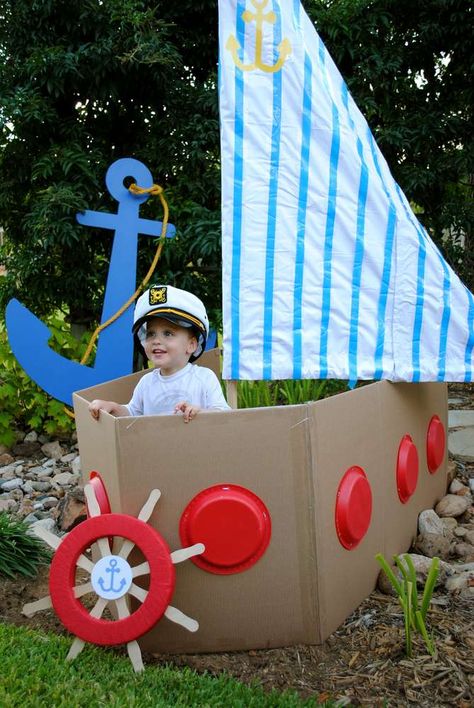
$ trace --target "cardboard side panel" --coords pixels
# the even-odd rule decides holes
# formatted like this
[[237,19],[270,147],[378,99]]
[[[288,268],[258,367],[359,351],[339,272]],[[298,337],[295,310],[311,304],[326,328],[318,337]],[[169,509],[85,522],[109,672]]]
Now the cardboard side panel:
[[[329,398],[311,405],[311,429],[316,535],[318,558],[318,597],[321,622],[321,641],[330,635],[373,589],[377,575],[376,563],[373,556],[383,548],[383,517],[375,511],[382,506],[385,482],[381,470],[381,461],[384,457],[380,434],[380,418],[378,384],[371,384],[353,391]],[[348,550],[342,546],[336,533],[335,510],[338,487],[346,471],[354,465],[362,467],[369,481],[372,493],[373,509],[372,520],[367,534],[355,549]]]
[[259,496],[269,510],[272,521],[271,542],[266,552],[256,565],[246,571],[230,575],[218,575],[204,571],[188,561],[176,567],[177,579],[172,605],[199,621],[201,627],[195,635],[164,619],[140,641],[143,648],[154,651],[175,652],[213,651],[289,645],[304,642],[314,643],[319,639],[313,578],[315,571],[315,552],[310,501],[307,456],[307,406],[210,413],[202,413],[189,425],[171,416],[118,420],[120,510],[136,516],[152,488],[159,487],[162,496],[149,523],[160,532],[173,550],[180,548],[179,519],[186,506],[197,493],[218,483],[232,483],[246,487]]
[[[430,474],[427,467],[426,438],[429,423],[433,415],[438,415],[447,432],[447,400],[445,384],[393,384],[384,381],[359,388],[351,392],[322,401],[312,406],[312,443],[318,558],[318,582],[322,638],[326,638],[363,600],[373,589],[380,569],[375,559],[376,553],[381,552],[388,558],[408,550],[416,533],[418,515],[423,509],[430,508],[444,495],[446,487],[446,450],[443,462],[435,474]],[[369,528],[360,543],[350,551],[340,543],[336,530],[335,514],[338,486],[347,469],[354,465],[360,466],[367,475],[372,495],[372,512]],[[404,435],[410,435],[418,451],[419,473],[416,489],[406,503],[401,502],[397,489],[397,460],[400,443]]]
[[[115,418],[107,414],[102,415],[99,421],[94,421],[88,410],[89,401],[74,393],[73,398],[80,455],[81,459],[81,466],[84,483],[88,482],[91,471],[97,471],[103,478],[116,479],[118,474],[118,467],[116,437]],[[113,509],[119,505],[118,489],[116,485],[107,485],[107,491]]]
[[[188,561],[177,566],[177,582],[172,604],[200,622],[200,631],[192,634],[163,618],[151,632],[141,640],[144,648],[155,651],[183,652],[208,651],[279,646],[319,641],[315,580],[316,555],[308,458],[307,406],[225,412],[203,412],[189,426],[173,416],[165,416],[116,419],[104,414],[99,422],[92,420],[87,409],[88,400],[76,394],[75,401],[80,449],[85,477],[92,468],[99,471],[107,488],[113,511],[136,516],[153,488],[158,487],[163,494],[149,523],[163,535],[172,550],[180,548],[179,519],[189,501],[202,490],[219,483],[232,483],[246,487],[259,496],[269,510],[272,521],[272,537],[267,551],[254,567],[234,575],[217,575],[204,571]],[[117,398],[116,393],[128,383],[121,380],[116,392],[110,384],[86,392],[89,399],[95,396]]]
[[[418,514],[425,509],[432,508],[446,492],[447,443],[443,463],[433,475],[429,473],[427,461],[427,434],[429,423],[433,415],[437,415],[442,422],[447,435],[447,386],[443,383],[427,383],[413,384],[381,382],[380,391],[383,446],[385,458],[389,466],[387,483],[384,498],[384,542],[383,551],[388,560],[394,555],[407,550],[416,536]],[[404,503],[400,502],[396,481],[396,468],[399,445],[404,435],[410,435],[418,451],[419,469],[417,486],[412,496]]]

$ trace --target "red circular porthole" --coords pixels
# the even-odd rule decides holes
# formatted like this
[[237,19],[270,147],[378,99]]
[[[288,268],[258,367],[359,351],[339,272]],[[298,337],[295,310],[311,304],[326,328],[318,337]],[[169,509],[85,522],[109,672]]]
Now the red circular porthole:
[[107,514],[111,513],[111,508],[109,500],[105,486],[103,481],[99,473],[95,471],[91,471],[90,474],[89,484],[91,484],[94,490],[95,496],[97,500],[100,510],[100,514]]
[[426,444],[427,456],[427,463],[429,471],[432,474],[436,472],[442,464],[445,454],[446,438],[445,429],[443,424],[438,416],[434,415],[431,419],[428,427]]
[[191,559],[197,566],[209,572],[220,574],[232,574],[246,570],[255,564],[261,557],[269,544],[271,533],[271,519],[268,511],[261,499],[248,489],[234,484],[219,484],[202,491],[193,498],[184,511],[180,520],[180,535],[183,547],[202,542],[205,546],[205,552]]
[[397,489],[401,503],[406,503],[415,491],[417,484],[419,469],[419,464],[417,448],[412,439],[409,435],[405,435],[402,439],[398,451],[396,475]]
[[372,495],[369,482],[363,469],[357,466],[353,466],[347,470],[338,487],[336,499],[335,521],[337,534],[340,542],[346,549],[351,550],[357,546],[366,534],[370,524],[372,508]]

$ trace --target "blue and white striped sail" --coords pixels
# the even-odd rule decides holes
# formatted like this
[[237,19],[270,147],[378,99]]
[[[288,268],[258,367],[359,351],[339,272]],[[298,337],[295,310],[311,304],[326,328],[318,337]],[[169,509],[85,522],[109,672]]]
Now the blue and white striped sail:
[[224,338],[224,379],[342,378],[352,380],[382,378],[398,381],[472,381],[474,341],[474,298],[454,274],[413,213],[406,198],[396,184],[366,122],[351,97],[340,74],[298,0],[219,0],[220,68],[219,88],[221,129]]

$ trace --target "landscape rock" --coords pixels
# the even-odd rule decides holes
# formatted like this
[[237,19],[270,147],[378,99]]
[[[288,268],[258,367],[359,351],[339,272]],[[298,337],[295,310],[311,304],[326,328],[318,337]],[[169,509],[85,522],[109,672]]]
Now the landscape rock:
[[15,477],[15,478],[0,482],[0,489],[3,491],[10,491],[18,489],[22,486],[23,482],[22,478]]
[[474,530],[472,529],[466,528],[466,532],[464,536],[464,540],[468,543],[472,545],[474,545]]
[[51,481],[53,484],[57,484],[61,486],[66,486],[71,483],[71,480],[73,476],[70,472],[64,472],[57,474],[53,477]]
[[447,483],[448,487],[451,482],[455,479],[457,473],[457,469],[456,462],[452,459],[448,459],[447,468]]
[[74,459],[71,464],[71,467],[73,474],[80,476],[81,476],[82,472],[80,456],[78,454]]
[[0,468],[0,485],[2,480],[3,481],[4,481],[12,479],[16,477],[15,469],[14,465],[9,465],[2,468]]
[[40,450],[40,444],[37,442],[20,442],[15,445],[12,450],[13,454],[17,456],[30,456],[34,454]]
[[83,490],[80,488],[75,488],[66,494],[60,502],[58,506],[59,515],[58,518],[58,527],[63,531],[67,532],[69,531],[87,518],[87,515]]
[[445,517],[440,519],[444,527],[448,533],[452,532],[457,528],[458,524],[457,520],[452,517]]
[[469,588],[474,588],[474,570],[467,570],[465,571],[454,575],[446,580],[445,586],[448,591],[454,594],[458,594],[465,590]]
[[6,499],[0,499],[0,512],[10,512],[16,509],[17,503],[12,499],[8,498]]
[[41,446],[41,450],[48,458],[52,458],[54,460],[58,460],[62,457],[64,453],[63,449],[58,441],[46,443]]
[[449,559],[452,544],[451,539],[444,534],[428,533],[418,535],[414,545],[414,548],[416,552],[430,558],[437,556],[442,559],[447,560]]
[[465,542],[455,543],[453,551],[456,556],[460,558],[464,559],[468,562],[474,561],[474,545]]
[[37,519],[37,520],[31,524],[31,533],[35,533],[34,532],[36,528],[40,527],[50,532],[54,532],[57,531],[55,522],[52,518]]
[[48,481],[44,480],[40,480],[36,481],[34,479],[31,483],[31,485],[35,491],[40,492],[45,492],[50,490],[51,488],[51,483]]
[[461,483],[458,479],[454,479],[451,483],[449,487],[449,493],[454,494],[461,496],[465,496],[466,494],[470,494],[470,490],[469,487]]
[[36,431],[30,431],[24,438],[24,442],[37,442],[38,440],[38,435]]
[[[12,455],[5,451],[0,454],[0,467],[2,466],[11,464],[15,459]],[[2,447],[4,446],[0,446],[0,448]]]
[[439,517],[458,517],[468,509],[470,505],[470,499],[464,495],[464,497],[453,494],[446,494],[435,507],[435,511]]
[[34,503],[32,499],[27,497],[22,500],[18,510],[18,515],[20,518],[24,518],[31,514],[35,511],[34,507]]
[[421,535],[430,534],[438,534],[445,535],[448,531],[447,527],[443,523],[441,519],[433,509],[428,509],[420,512],[418,519],[418,530]]

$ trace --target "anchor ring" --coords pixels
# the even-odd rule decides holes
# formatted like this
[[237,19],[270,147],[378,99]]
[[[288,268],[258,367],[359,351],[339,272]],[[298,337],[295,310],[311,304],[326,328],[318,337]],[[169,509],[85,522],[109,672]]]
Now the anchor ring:
[[[81,639],[88,642],[101,645],[111,645],[127,643],[141,636],[152,628],[164,614],[173,593],[175,584],[175,572],[169,549],[163,538],[155,529],[144,522],[131,516],[119,514],[107,514],[90,518],[75,527],[62,541],[55,553],[51,564],[49,586],[51,599],[54,610],[67,629]],[[131,541],[139,548],[149,565],[150,575],[148,592],[143,602],[138,609],[127,617],[113,621],[92,617],[74,593],[76,567],[78,559],[85,549],[101,537],[117,536]]]

